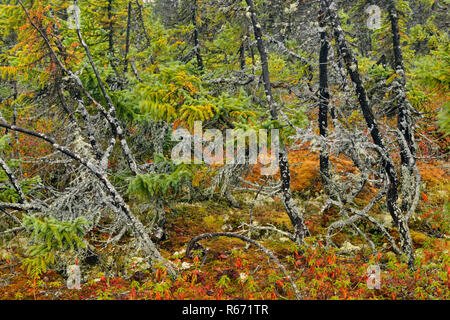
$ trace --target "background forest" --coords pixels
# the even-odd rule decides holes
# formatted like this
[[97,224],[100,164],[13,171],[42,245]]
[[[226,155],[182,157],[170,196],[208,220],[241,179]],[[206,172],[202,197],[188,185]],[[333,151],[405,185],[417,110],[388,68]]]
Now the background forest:
[[[0,0],[0,299],[450,299],[449,133],[450,129],[449,79],[449,0],[150,0],[78,0]],[[281,139],[275,175],[261,175],[261,164],[186,164],[172,161],[173,131],[181,127],[194,134],[194,122],[201,121],[204,129],[279,130]],[[81,290],[72,285],[74,264],[81,269]]]

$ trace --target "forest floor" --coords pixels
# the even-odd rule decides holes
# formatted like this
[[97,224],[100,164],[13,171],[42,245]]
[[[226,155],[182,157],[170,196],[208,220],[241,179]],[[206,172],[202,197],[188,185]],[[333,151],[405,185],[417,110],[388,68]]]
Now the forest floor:
[[[168,238],[160,243],[160,249],[164,257],[176,264],[180,271],[177,277],[170,276],[160,267],[153,273],[144,258],[137,255],[131,248],[130,235],[125,235],[118,246],[101,246],[102,241],[109,236],[101,233],[90,233],[88,240],[100,256],[87,257],[80,263],[82,278],[82,290],[68,290],[66,284],[66,264],[72,258],[65,256],[57,257],[57,261],[65,261],[36,279],[31,278],[21,264],[27,239],[17,238],[7,247],[0,250],[0,299],[224,299],[295,299],[295,292],[287,278],[262,251],[239,240],[224,237],[201,241],[204,250],[194,251],[194,258],[186,258],[185,249],[190,239],[200,234],[212,232],[235,232],[241,230],[244,223],[248,223],[250,210],[257,226],[272,226],[284,231],[290,231],[290,222],[279,200],[261,200],[251,210],[251,195],[236,196],[242,205],[241,209],[230,208],[228,203],[214,200],[197,203],[176,204],[173,211],[168,214],[167,228]],[[305,209],[305,214],[311,234],[302,247],[296,247],[288,238],[273,231],[253,230],[252,237],[274,253],[287,269],[294,280],[302,298],[307,299],[450,299],[450,240],[449,236],[450,216],[445,208],[450,188],[448,167],[442,162],[420,167],[425,188],[415,216],[411,223],[411,231],[416,251],[416,270],[410,271],[405,264],[398,259],[376,230],[366,229],[373,241],[384,249],[377,254],[370,253],[368,245],[350,230],[344,230],[332,237],[337,248],[325,247],[326,226],[337,217],[337,213],[330,210],[319,216],[324,199],[323,193],[317,192],[317,182],[314,177],[307,176],[308,184],[300,184],[296,197],[299,206]],[[370,289],[367,284],[369,265],[378,264],[381,270],[380,289]],[[375,210],[375,216],[389,225],[389,217],[379,205]],[[390,228],[391,233],[396,237],[396,229]]]

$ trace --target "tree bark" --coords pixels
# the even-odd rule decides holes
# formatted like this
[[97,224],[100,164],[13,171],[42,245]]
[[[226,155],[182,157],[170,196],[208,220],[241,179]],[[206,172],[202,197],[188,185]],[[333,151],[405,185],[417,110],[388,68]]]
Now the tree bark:
[[[398,76],[392,84],[396,98],[395,102],[397,105],[398,116],[397,127],[399,131],[403,136],[406,143],[399,143],[400,151],[400,155],[402,167],[402,177],[405,181],[409,180],[408,185],[402,185],[401,193],[402,195],[402,203],[401,208],[404,213],[412,206],[414,189],[411,185],[413,179],[416,163],[415,157],[416,155],[416,147],[414,137],[414,123],[410,109],[412,108],[407,98],[406,87],[406,79],[404,63],[402,53],[400,38],[399,22],[398,11],[395,5],[395,1],[391,0],[388,3],[388,14],[391,25],[394,61],[394,67],[395,71]],[[415,181],[416,185],[419,182]]]
[[[81,156],[70,150],[60,145],[52,138],[40,133],[27,129],[11,125],[3,121],[0,121],[0,127],[6,128],[10,130],[20,132],[43,140],[47,142],[60,152],[88,168],[91,173],[99,179],[111,196],[114,206],[119,209],[128,226],[132,229],[137,239],[142,246],[143,252],[150,257],[152,263],[158,262],[167,268],[168,272],[172,274],[176,274],[175,270],[168,261],[163,258],[150,238],[143,224],[134,215],[120,194],[108,179],[106,173],[97,164],[85,159]],[[34,207],[30,205],[24,205],[12,204],[8,207],[26,210],[30,209],[34,209]]]
[[358,68],[358,62],[347,42],[338,17],[336,11],[336,3],[332,0],[321,0],[324,8],[327,8],[327,14],[330,19],[331,24],[338,51],[342,57],[351,79],[354,84],[359,104],[365,120],[375,144],[379,149],[382,154],[382,166],[388,177],[389,185],[387,196],[387,207],[400,235],[401,248],[403,253],[407,256],[409,268],[414,268],[414,251],[407,221],[398,204],[399,193],[398,192],[399,182],[393,161],[383,142],[381,133],[379,129],[368,100],[366,91],[361,79]]
[[328,109],[330,97],[328,86],[328,62],[329,42],[327,38],[325,10],[321,7],[319,14],[320,40],[319,67],[319,112],[318,116],[319,132],[324,141],[320,153],[320,171],[322,178],[322,182],[326,193],[330,196],[332,195],[332,190],[330,190],[330,185],[331,173],[330,169],[328,147],[326,143],[328,132]]
[[[285,209],[293,225],[295,238],[297,243],[302,243],[305,236],[309,233],[303,219],[303,215],[296,206],[291,193],[290,167],[288,161],[287,153],[283,144],[281,142],[279,150],[278,161],[281,179],[281,195]],[[267,55],[262,37],[262,31],[256,15],[254,4],[252,0],[246,0],[250,14],[256,40],[257,48],[260,56],[262,69],[262,75],[265,94],[270,109],[271,119],[274,120],[278,120],[279,116],[278,107],[273,98]]]
[[107,15],[109,22],[109,27],[108,25],[109,31],[108,36],[109,50],[111,65],[117,77],[120,78],[120,76],[115,62],[116,56],[115,58],[114,41],[114,33],[112,17],[112,0],[108,0]]
[[194,27],[193,36],[194,40],[195,52],[197,60],[197,64],[199,69],[201,73],[203,73],[204,67],[203,59],[201,53],[200,49],[199,34],[197,22],[197,0],[194,0],[193,4],[192,5],[192,22]]
[[128,70],[128,58],[130,43],[131,22],[132,7],[131,0],[128,4],[128,12],[127,10],[128,15],[127,20],[126,39],[125,57],[124,66],[124,72],[125,74]]

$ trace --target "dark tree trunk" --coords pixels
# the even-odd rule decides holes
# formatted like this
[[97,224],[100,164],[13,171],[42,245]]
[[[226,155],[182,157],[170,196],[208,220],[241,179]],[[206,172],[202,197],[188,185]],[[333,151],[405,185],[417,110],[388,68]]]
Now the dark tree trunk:
[[[330,97],[328,86],[328,61],[329,43],[327,37],[325,18],[325,11],[322,7],[319,13],[320,41],[319,68],[319,113],[318,117],[319,127],[319,132],[323,139],[326,139],[328,134],[328,109]],[[325,145],[321,148],[320,157],[320,171],[324,188],[329,197],[333,193],[330,189],[330,184],[331,174],[329,164],[329,158],[327,146]]]
[[[17,132],[14,131],[14,138],[16,145],[17,150],[15,155],[14,155],[18,160],[20,157],[19,140]],[[14,101],[17,101],[18,96],[17,81],[13,81],[13,91],[14,89],[13,97]],[[17,123],[17,103],[14,103],[13,118],[13,125],[16,125]]]
[[[298,210],[292,197],[290,186],[290,169],[286,151],[284,146],[281,142],[279,152],[278,161],[281,179],[281,193],[285,209],[294,227],[294,234],[297,243],[301,243],[306,235],[309,233],[304,222],[302,213]],[[262,75],[265,94],[270,108],[271,120],[278,120],[279,116],[278,108],[274,100],[272,92],[272,86],[270,80],[270,76],[268,62],[268,58],[262,37],[262,31],[256,15],[254,4],[252,0],[245,0],[248,6],[250,11],[252,23],[258,51],[260,55],[262,70]]]
[[128,58],[130,43],[131,22],[132,7],[131,0],[128,4],[128,15],[127,20],[126,39],[125,57],[124,66],[124,72],[125,74],[128,70]]
[[203,59],[201,55],[199,38],[199,34],[197,22],[197,0],[195,0],[193,4],[192,11],[192,22],[194,26],[194,31],[193,36],[194,40],[195,52],[197,60],[197,64],[199,69],[201,73],[203,73],[204,67]]
[[382,155],[382,166],[387,175],[389,183],[389,187],[387,195],[387,207],[400,235],[400,239],[402,251],[407,257],[409,268],[414,268],[414,252],[410,233],[407,220],[400,209],[398,203],[399,194],[398,192],[399,182],[393,161],[383,142],[381,133],[379,129],[368,100],[366,91],[361,79],[358,68],[358,62],[349,46],[347,42],[338,17],[336,11],[336,6],[333,0],[322,0],[325,9],[327,7],[327,13],[330,19],[338,51],[342,57],[348,73],[350,74],[351,79],[354,84],[359,104],[375,145],[379,148],[379,150]]
[[[415,158],[416,154],[416,148],[414,138],[414,122],[410,110],[411,106],[407,98],[406,87],[406,78],[400,39],[399,21],[398,12],[395,5],[395,1],[390,0],[388,4],[388,13],[391,26],[393,46],[394,60],[395,70],[398,77],[393,83],[394,91],[398,113],[397,128],[404,137],[405,143],[399,143],[402,169],[402,179],[406,181],[410,184],[412,183],[416,164]],[[413,201],[414,188],[409,185],[405,185],[401,190],[402,200],[401,208],[403,212],[407,212],[410,208]],[[416,184],[420,182],[415,181]]]
[[245,41],[242,41],[239,51],[239,57],[240,69],[243,70],[245,69]]
[[137,17],[140,24],[140,26],[142,29],[142,31],[146,40],[146,44],[148,48],[149,47],[151,46],[151,42],[146,30],[142,14],[142,7],[139,2],[140,1],[136,0],[137,13]]
[[[388,8],[389,17],[391,24],[393,47],[395,69],[400,78],[400,82],[402,93],[400,94],[397,102],[398,106],[398,128],[404,136],[411,154],[414,157],[416,152],[414,142],[412,130],[412,121],[410,112],[407,108],[406,93],[406,79],[404,66],[401,47],[400,38],[399,22],[398,13],[394,1],[390,1]],[[415,160],[410,158],[406,150],[401,150],[401,163],[409,167]]]
[[119,78],[120,78],[119,72],[118,72],[115,59],[116,59],[115,55],[114,42],[114,28],[112,18],[112,0],[108,0],[107,15],[109,23],[109,31],[108,36],[109,52],[111,61],[111,65],[118,79]]

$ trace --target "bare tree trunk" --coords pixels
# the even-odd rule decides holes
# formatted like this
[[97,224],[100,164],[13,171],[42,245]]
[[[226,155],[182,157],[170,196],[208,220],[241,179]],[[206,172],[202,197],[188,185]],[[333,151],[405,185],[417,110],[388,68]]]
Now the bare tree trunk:
[[192,6],[192,22],[194,26],[193,36],[194,40],[195,52],[197,60],[197,64],[201,73],[203,73],[204,67],[203,59],[201,55],[200,48],[199,35],[197,21],[197,0],[194,0]]
[[[137,17],[140,24],[141,29],[142,27],[142,32],[146,40],[146,44],[148,48],[149,47],[151,46],[151,42],[148,34],[147,33],[144,22],[142,12],[142,7],[138,0],[136,0],[137,13]],[[153,63],[153,56],[149,58],[151,58],[151,62]]]
[[239,57],[240,69],[243,70],[245,69],[245,40],[243,40],[240,47],[239,52]]
[[[10,130],[20,132],[43,140],[49,143],[57,150],[77,162],[85,166],[93,175],[97,177],[104,186],[110,195],[114,206],[119,209],[121,214],[128,225],[134,233],[138,242],[141,244],[143,252],[150,257],[152,263],[158,262],[167,268],[169,273],[174,274],[176,273],[174,269],[168,261],[163,258],[150,238],[143,225],[140,220],[136,218],[120,194],[107,178],[106,172],[97,164],[89,161],[72,151],[60,145],[53,139],[41,133],[16,126],[10,125],[2,120],[0,120],[0,127],[6,128]],[[25,210],[30,209],[29,207],[24,207]]]
[[128,4],[128,12],[127,10],[128,15],[127,20],[126,39],[125,57],[124,66],[124,72],[125,74],[128,70],[128,58],[130,43],[131,22],[132,7],[131,0]]
[[328,86],[328,62],[329,42],[327,38],[325,10],[322,7],[319,13],[320,41],[319,68],[319,114],[318,116],[319,132],[324,141],[323,141],[320,153],[320,171],[324,188],[328,196],[332,196],[332,190],[330,190],[330,179],[332,178],[329,161],[328,147],[326,143],[328,132],[328,109],[330,97]]
[[[406,77],[400,40],[399,19],[397,10],[395,5],[395,1],[390,0],[388,4],[388,12],[391,25],[394,59],[394,65],[397,77],[392,84],[396,97],[395,101],[397,105],[398,115],[398,120],[397,125],[398,129],[405,139],[406,145],[400,142],[400,153],[402,168],[401,174],[404,179],[412,182],[414,173],[414,168],[416,164],[415,155],[416,157],[416,147],[414,139],[414,123],[410,109],[412,108],[407,98],[406,87]],[[414,189],[411,182],[409,185],[402,188],[402,211],[406,212],[410,208],[413,196]]]
[[[14,139],[16,143],[17,151],[15,155],[14,156],[18,159],[20,158],[19,141],[18,137],[17,132],[14,132]],[[18,96],[17,81],[13,81],[13,88],[14,92],[13,97],[14,101],[17,101]],[[17,123],[17,102],[14,103],[13,118],[13,124],[16,125]]]
[[[303,215],[296,206],[291,193],[290,169],[285,146],[281,143],[279,150],[278,161],[281,179],[281,193],[285,209],[293,225],[295,238],[297,243],[301,243],[306,235],[309,233],[303,219]],[[261,61],[262,69],[262,75],[265,93],[270,108],[271,120],[278,120],[279,116],[278,106],[276,104],[273,97],[268,64],[268,59],[263,40],[261,26],[258,21],[255,10],[254,4],[252,0],[246,0],[250,14],[256,40],[257,46]]]
[[112,1],[114,0],[108,0],[107,15],[109,22],[109,31],[108,35],[109,51],[111,61],[111,65],[118,79],[119,78],[120,78],[119,72],[118,72],[115,59],[116,59],[114,49],[114,41],[113,37],[114,37],[113,23],[112,16]]
[[321,0],[324,8],[327,8],[327,14],[329,17],[338,49],[337,51],[341,54],[347,70],[353,83],[354,83],[357,96],[362,112],[374,142],[379,149],[380,154],[382,158],[382,166],[387,175],[389,182],[389,186],[387,194],[387,207],[399,232],[402,252],[407,256],[409,268],[414,268],[414,251],[411,236],[409,231],[408,222],[398,204],[399,193],[398,192],[399,182],[393,161],[383,142],[381,133],[379,129],[367,97],[366,91],[361,79],[358,68],[358,62],[347,42],[338,17],[336,11],[336,5],[333,0]]

